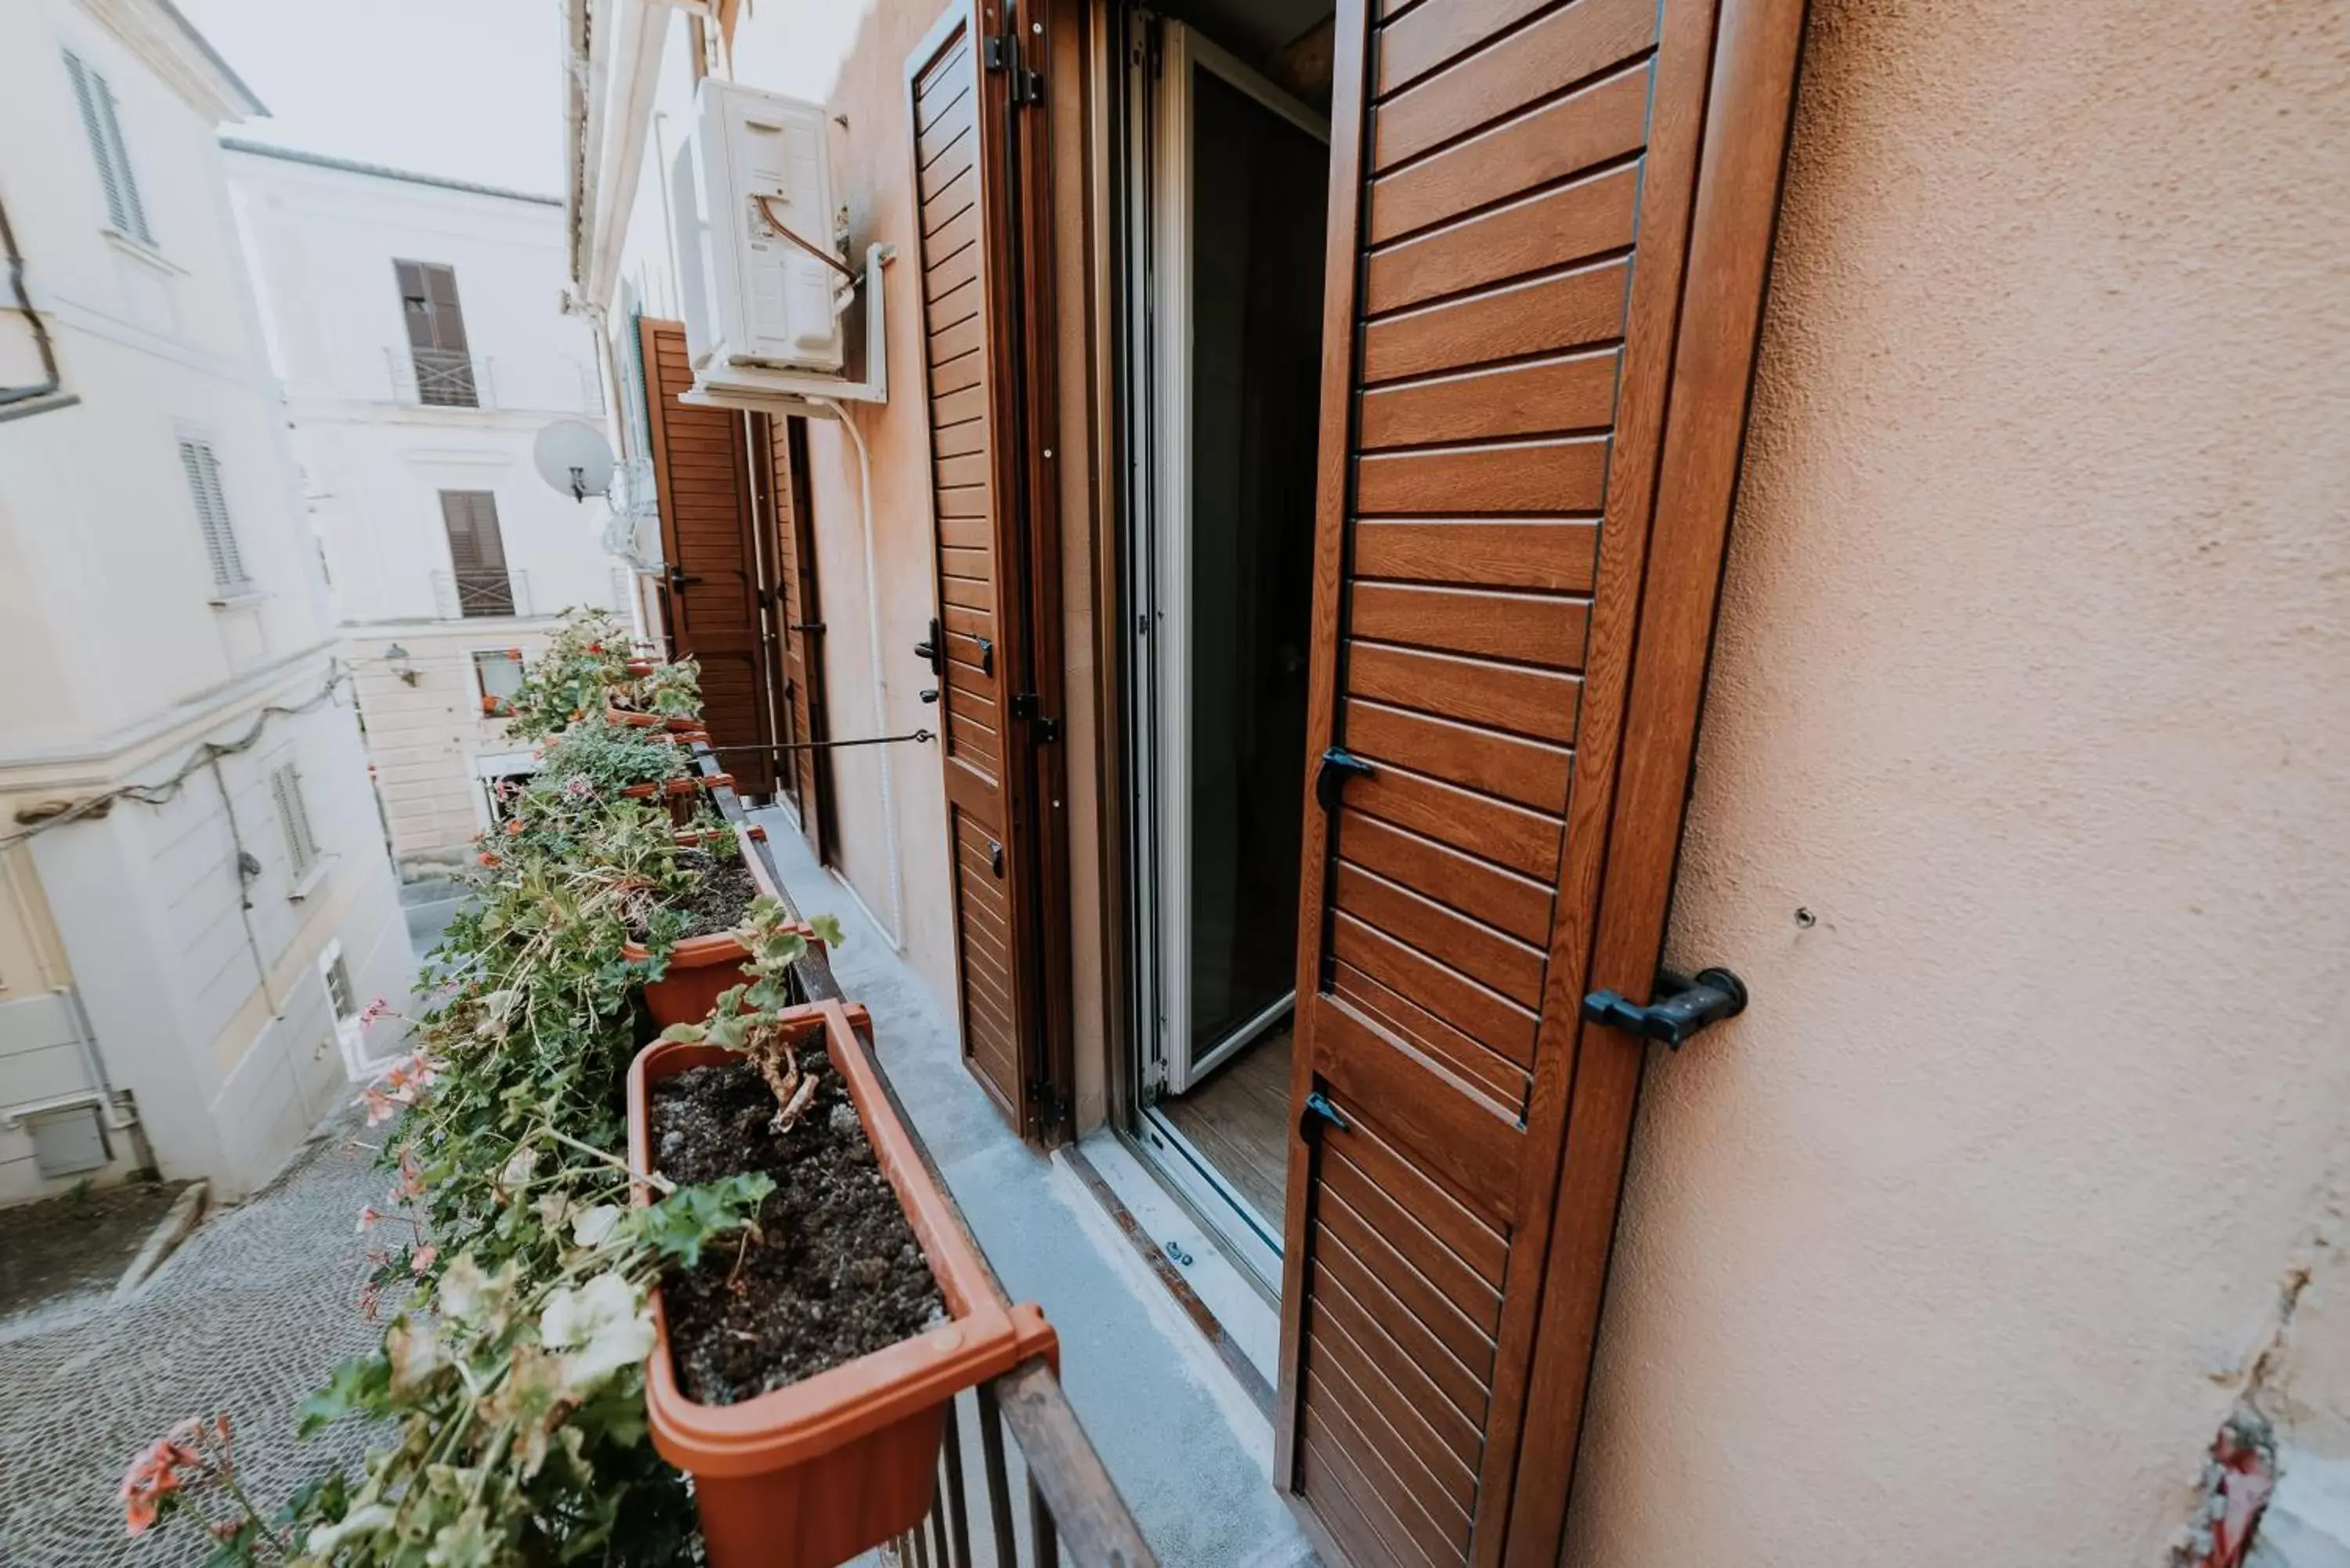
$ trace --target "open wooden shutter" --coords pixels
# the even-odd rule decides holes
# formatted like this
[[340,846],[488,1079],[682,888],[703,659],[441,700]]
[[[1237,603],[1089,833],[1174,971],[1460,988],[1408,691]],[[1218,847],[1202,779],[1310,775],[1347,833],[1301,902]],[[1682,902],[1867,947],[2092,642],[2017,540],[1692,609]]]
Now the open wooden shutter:
[[1340,0],[1336,54],[1311,747],[1321,791],[1306,802],[1294,1101],[1303,1114],[1290,1153],[1278,1473],[1357,1564],[1555,1563],[1644,1048],[1623,1034],[1578,1022],[1579,999],[1600,985],[1646,999],[1655,974],[1739,452],[1801,25],[1800,0]]
[[639,327],[666,572],[660,592],[672,657],[696,659],[712,743],[726,750],[721,760],[746,794],[767,794],[775,790],[775,755],[772,721],[770,659],[763,628],[761,554],[749,481],[751,458],[743,415],[734,410],[685,406],[678,398],[692,385],[681,323],[647,317]]
[[[1024,130],[1024,116],[1043,114],[1026,83],[1034,47],[1012,0],[954,5],[908,60],[934,505],[939,632],[924,648],[937,679],[951,852],[961,1033],[967,1064],[1025,1133],[1059,1118],[1035,1090],[1051,1080],[1045,1034],[1050,982],[1063,939],[1043,912],[1060,866],[1038,808],[1041,784],[1058,763],[1057,544],[1052,484],[1040,482],[1034,423],[1053,407],[1050,352],[1024,352],[1024,323],[1047,321],[1047,279],[1020,264],[1026,230],[1047,198],[1042,138]],[[991,37],[1001,44],[1005,65],[983,69],[983,47]]]
[[822,649],[824,628],[816,578],[807,476],[806,420],[801,417],[762,417],[773,524],[769,537],[777,576],[775,595],[785,684],[776,706],[781,742],[796,748],[777,758],[778,792],[790,800],[804,835],[819,863],[824,862],[831,831],[828,753],[809,744],[827,739],[824,701]]

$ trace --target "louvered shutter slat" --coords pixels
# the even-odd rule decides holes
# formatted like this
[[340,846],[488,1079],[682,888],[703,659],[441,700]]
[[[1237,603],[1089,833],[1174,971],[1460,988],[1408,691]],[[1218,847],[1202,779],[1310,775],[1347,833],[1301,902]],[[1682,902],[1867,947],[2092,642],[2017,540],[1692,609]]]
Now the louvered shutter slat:
[[215,588],[224,595],[240,592],[250,587],[229,514],[216,458],[209,445],[199,441],[180,442],[181,459],[196,514]]
[[115,180],[119,183],[124,213],[120,222],[127,223],[126,232],[150,246],[153,243],[120,128],[117,102],[109,86],[101,76],[93,83],[107,132],[107,141],[111,152]]
[[120,232],[128,229],[129,220],[122,192],[117,179],[115,162],[99,112],[96,86],[88,70],[78,58],[68,53],[65,58],[86,134],[97,168],[108,212],[109,225]]

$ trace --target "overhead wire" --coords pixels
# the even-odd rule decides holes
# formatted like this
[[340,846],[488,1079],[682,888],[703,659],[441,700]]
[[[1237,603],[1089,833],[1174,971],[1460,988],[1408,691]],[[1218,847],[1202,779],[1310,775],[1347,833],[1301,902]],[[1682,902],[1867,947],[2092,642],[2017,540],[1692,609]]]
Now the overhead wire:
[[159,806],[175,798],[194,774],[213,767],[221,758],[241,754],[258,744],[273,720],[310,712],[332,701],[338,689],[351,680],[350,668],[338,659],[334,660],[328,680],[315,695],[296,704],[270,704],[256,711],[251,726],[233,742],[200,742],[171,774],[161,781],[120,785],[49,811],[37,807],[16,814],[21,831],[0,836],[0,850],[28,840],[44,832],[105,813],[120,801]]

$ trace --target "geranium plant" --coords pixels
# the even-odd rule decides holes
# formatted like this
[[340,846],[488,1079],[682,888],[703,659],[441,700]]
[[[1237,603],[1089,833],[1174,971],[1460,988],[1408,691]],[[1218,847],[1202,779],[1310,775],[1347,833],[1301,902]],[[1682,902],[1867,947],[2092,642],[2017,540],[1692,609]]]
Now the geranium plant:
[[[694,711],[699,703],[690,666],[632,674],[624,632],[610,618],[574,611],[512,701],[516,732],[546,740],[540,774],[505,802],[508,818],[483,848],[471,898],[430,960],[435,994],[412,1020],[414,1049],[362,1092],[369,1125],[387,1127],[388,1196],[359,1216],[362,1228],[400,1240],[378,1251],[365,1306],[386,1324],[378,1350],[346,1363],[302,1412],[305,1430],[348,1417],[389,1427],[359,1476],[323,1475],[267,1516],[239,1490],[224,1428],[176,1429],[135,1463],[123,1486],[127,1524],[142,1531],[179,1511],[205,1518],[218,1564],[283,1563],[358,1568],[477,1568],[513,1563],[662,1563],[691,1561],[693,1518],[684,1481],[645,1441],[642,1363],[651,1338],[647,1291],[659,1272],[723,1236],[746,1237],[768,1183],[755,1175],[678,1190],[652,1177],[655,1201],[631,1209],[621,1083],[637,1044],[631,990],[660,972],[680,922],[666,908],[689,889],[702,856],[739,851],[733,828],[702,805],[690,851],[666,807],[622,797],[621,787],[683,774],[689,753],[663,734],[607,722],[609,703]],[[754,1006],[779,1005],[790,992],[776,961],[790,944],[765,942]],[[651,955],[633,963],[623,950],[634,933]]]

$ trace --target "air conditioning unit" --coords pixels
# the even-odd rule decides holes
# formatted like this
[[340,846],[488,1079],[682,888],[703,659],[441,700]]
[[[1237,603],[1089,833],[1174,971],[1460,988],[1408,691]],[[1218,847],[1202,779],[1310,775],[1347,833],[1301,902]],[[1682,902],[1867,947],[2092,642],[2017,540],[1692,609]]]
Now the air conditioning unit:
[[[684,401],[726,407],[804,409],[807,399],[886,400],[880,274],[891,247],[869,245],[862,272],[847,263],[847,210],[837,202],[827,147],[827,116],[820,106],[707,78],[698,88],[695,131],[675,157],[671,191],[687,349],[697,382]],[[850,361],[859,348],[864,378]]]

